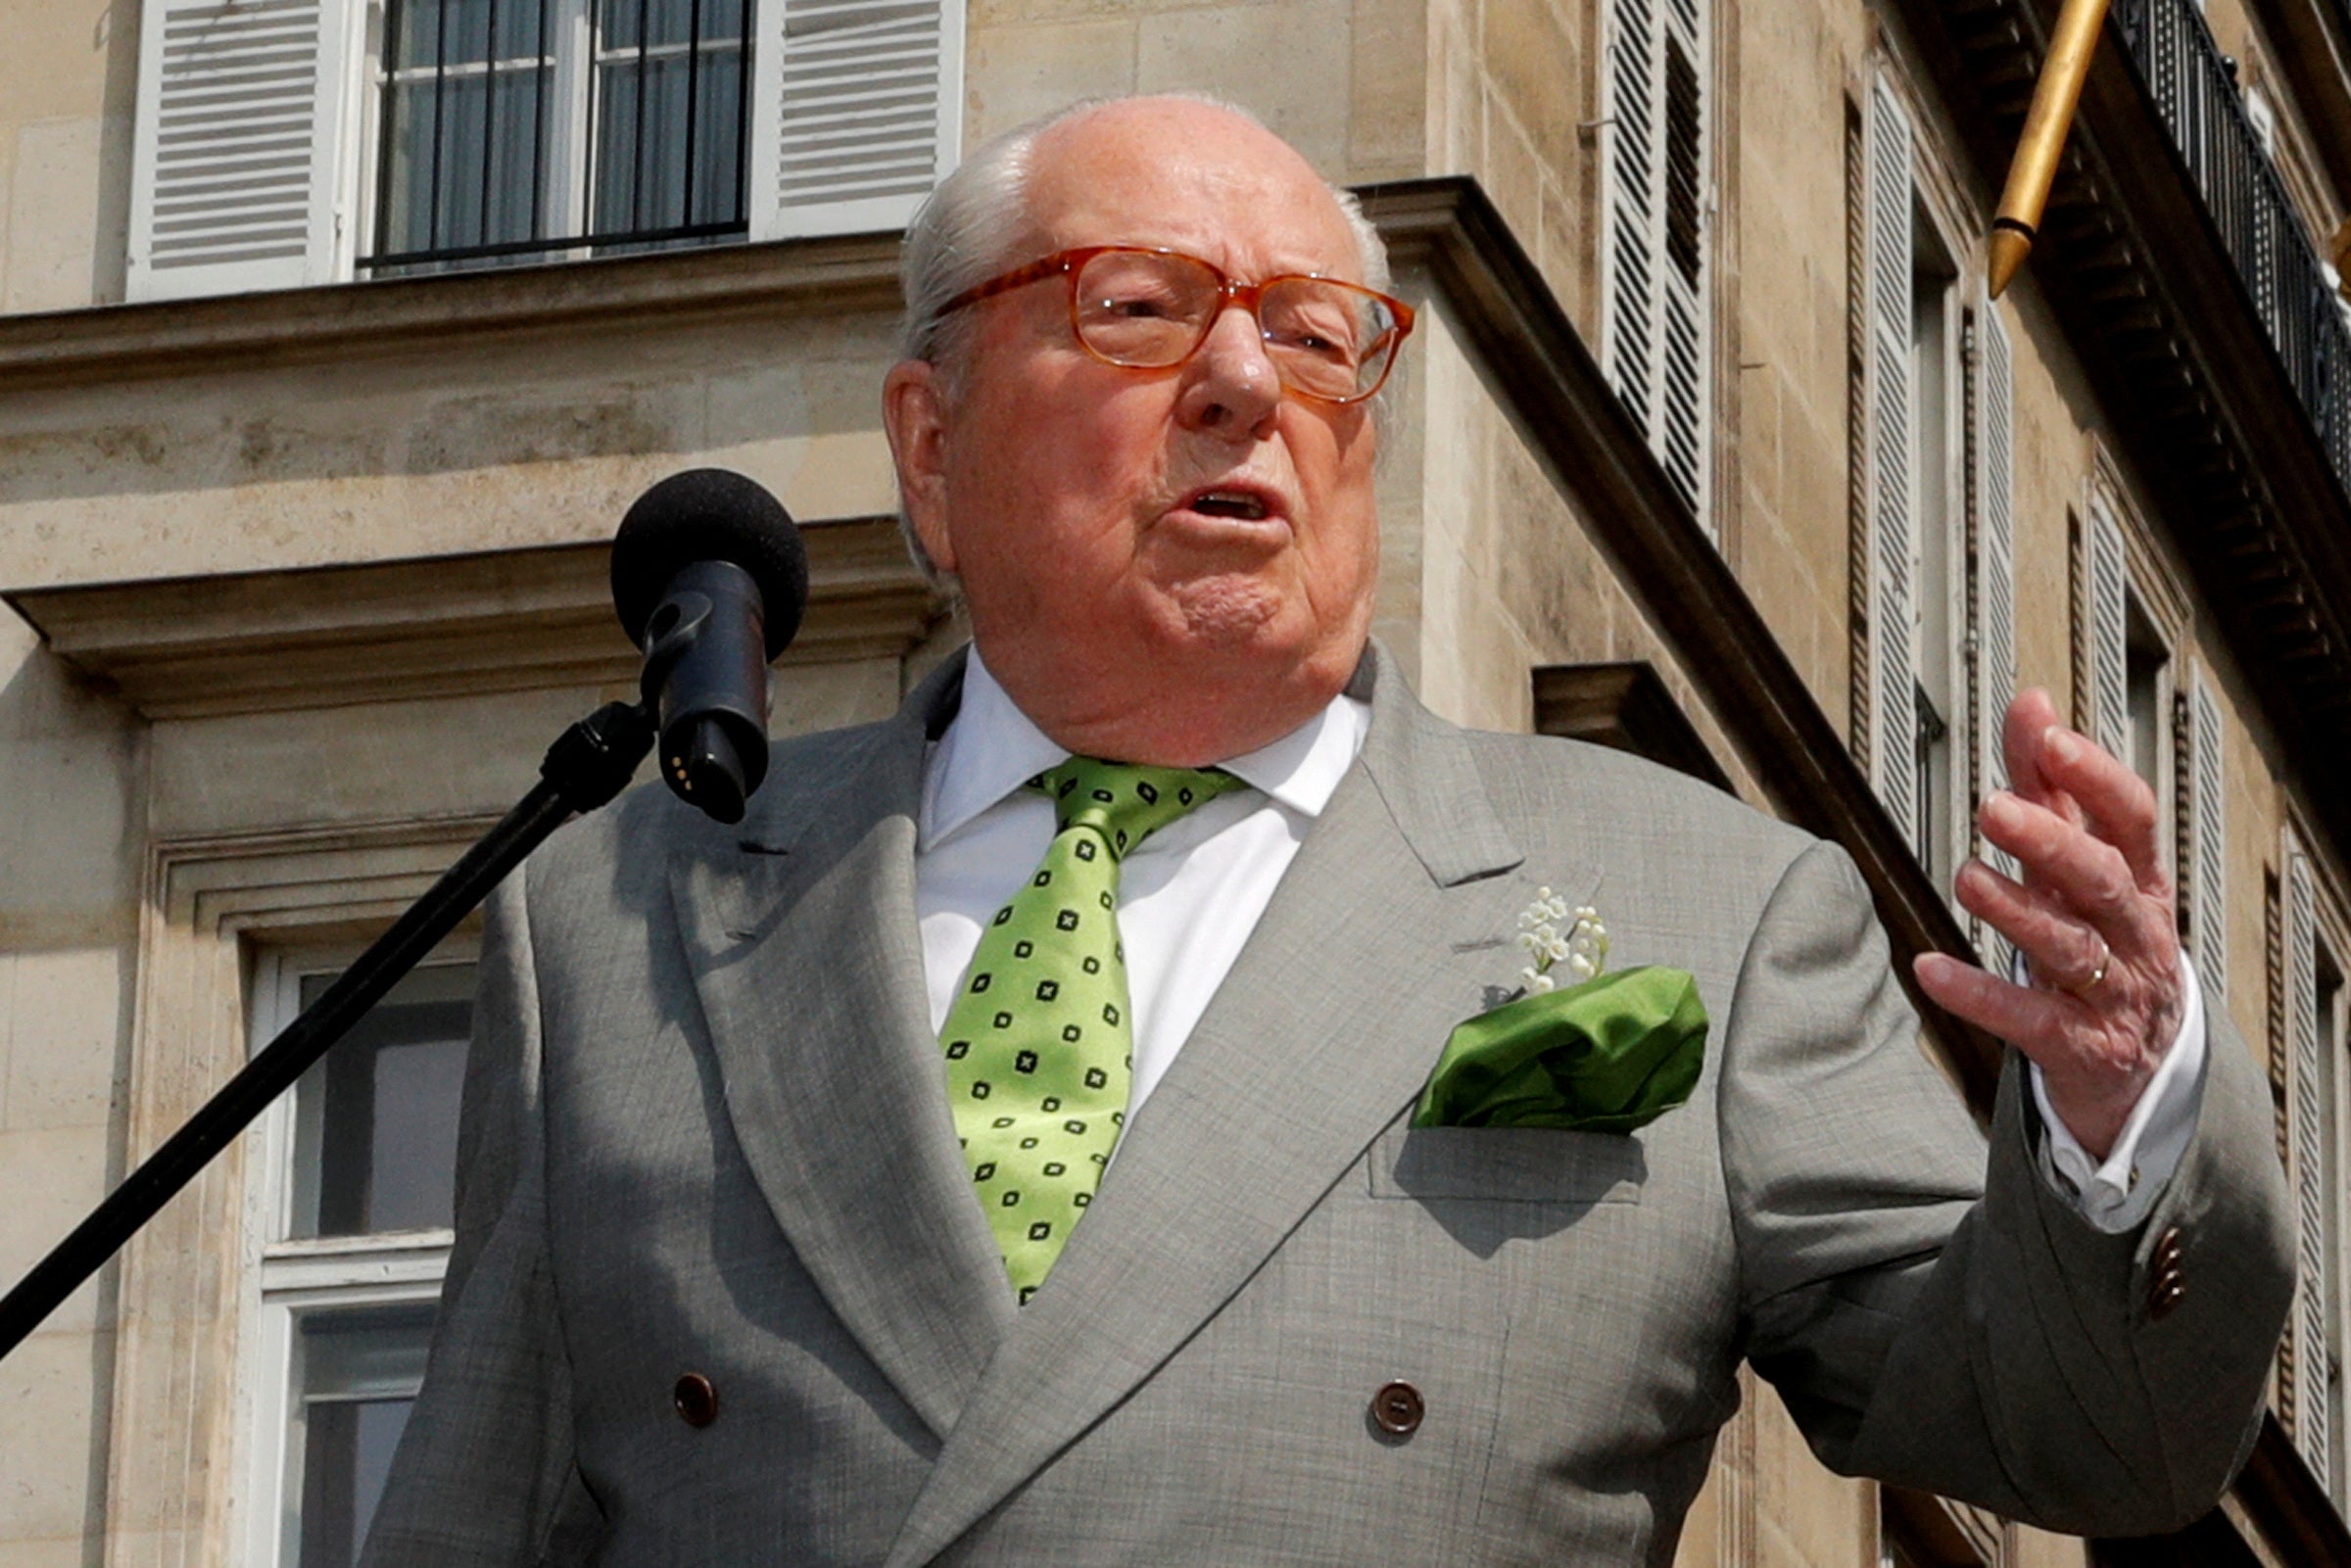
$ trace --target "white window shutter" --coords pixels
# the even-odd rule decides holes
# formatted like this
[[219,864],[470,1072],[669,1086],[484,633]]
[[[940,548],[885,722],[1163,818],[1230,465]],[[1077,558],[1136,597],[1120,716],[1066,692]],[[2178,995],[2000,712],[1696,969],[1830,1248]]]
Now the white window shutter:
[[[1974,607],[1972,634],[1978,653],[1977,776],[1985,795],[2008,786],[2003,739],[2005,713],[2017,688],[2013,499],[2013,355],[1998,305],[1986,298],[1974,313],[1977,355],[1974,438],[1978,602]],[[1989,941],[1995,974],[2007,972],[2008,943],[1981,922],[1979,943]],[[1988,864],[2012,878],[2020,874],[2013,855],[1984,844]]]
[[1655,185],[1657,24],[1654,0],[1611,0],[1604,115],[1605,254],[1603,328],[1603,361],[1611,384],[1645,437],[1654,428],[1656,345],[1657,196]]
[[2315,883],[2310,864],[2289,832],[2283,854],[2282,895],[2285,955],[2285,1021],[2292,1067],[2292,1150],[2298,1224],[2298,1275],[2294,1326],[2296,1354],[2295,1443],[2317,1475],[2329,1475],[2333,1434],[2328,1395],[2330,1354],[2327,1319],[2329,1270],[2326,1184],[2330,1174],[2324,1151],[2333,1132],[2333,1106],[2325,1104],[2317,1010]]
[[1872,773],[1879,795],[1906,841],[1916,838],[1920,784],[1916,768],[1916,522],[1913,510],[1913,398],[1910,378],[1912,234],[1911,132],[1906,112],[1882,80],[1873,87],[1869,116],[1867,156],[1868,424],[1871,528],[1869,606],[1873,723]]
[[1657,421],[1651,441],[1677,492],[1710,533],[1706,404],[1710,395],[1707,318],[1707,105],[1704,85],[1708,78],[1707,32],[1698,0],[1667,0],[1660,14],[1657,139],[1655,144],[1659,229],[1656,252],[1659,314]]
[[752,72],[753,110],[747,165],[749,237],[760,240],[902,228],[960,155],[964,0],[757,0]]
[[340,273],[345,246],[337,225],[346,159],[344,135],[357,69],[353,45],[360,8],[331,0],[151,0],[143,9],[125,292],[136,302],[333,282]]
[[2096,743],[2118,756],[2127,755],[2130,741],[2128,700],[2128,564],[2120,521],[2110,499],[2101,493],[2092,498],[2087,546],[2089,669],[2091,684],[2090,713]]
[[1604,115],[1603,362],[1615,390],[1681,499],[1709,530],[1708,406],[1710,399],[1706,192],[1709,178],[1708,37],[1705,9],[1700,0],[1611,0]]
[[2216,1003],[2226,999],[2228,980],[2226,848],[2226,785],[2221,710],[2206,678],[2193,681],[2188,714],[2192,855],[2188,870],[2190,929],[2195,965],[2204,994]]

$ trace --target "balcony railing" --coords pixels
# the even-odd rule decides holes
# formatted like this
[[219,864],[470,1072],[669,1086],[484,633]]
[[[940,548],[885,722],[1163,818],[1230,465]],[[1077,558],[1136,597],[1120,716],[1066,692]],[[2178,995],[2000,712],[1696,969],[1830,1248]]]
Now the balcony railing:
[[2115,0],[2113,12],[2131,57],[2190,173],[2306,412],[2322,441],[2338,479],[2351,491],[2351,337],[2324,263],[2292,206],[2281,179],[2247,116],[2231,65],[2220,50],[2192,0]]

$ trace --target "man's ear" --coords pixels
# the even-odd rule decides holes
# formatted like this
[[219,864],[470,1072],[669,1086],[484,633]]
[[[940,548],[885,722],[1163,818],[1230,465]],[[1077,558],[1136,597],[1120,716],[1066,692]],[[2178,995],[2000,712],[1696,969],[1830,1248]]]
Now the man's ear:
[[924,359],[900,360],[887,375],[884,391],[884,417],[905,514],[935,567],[949,574],[957,570],[946,518],[945,453],[947,410],[937,365]]

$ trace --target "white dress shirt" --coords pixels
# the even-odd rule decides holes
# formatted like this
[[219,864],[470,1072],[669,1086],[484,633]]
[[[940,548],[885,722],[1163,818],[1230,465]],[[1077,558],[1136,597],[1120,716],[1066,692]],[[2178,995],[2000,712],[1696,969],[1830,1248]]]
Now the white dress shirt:
[[[1307,832],[1355,759],[1369,722],[1368,704],[1342,694],[1296,731],[1258,750],[1219,764],[1252,787],[1223,794],[1149,835],[1122,860],[1118,921],[1127,959],[1134,1051],[1129,1116],[1145,1102],[1232,967]],[[916,904],[924,953],[933,1031],[940,1029],[986,923],[1034,872],[1058,829],[1053,804],[1025,784],[1070,756],[1016,707],[986,668],[976,645],[968,656],[960,711],[928,756],[916,851]]]
[[[1341,694],[1300,728],[1265,747],[1219,764],[1251,787],[1223,794],[1153,833],[1122,860],[1118,919],[1127,957],[1134,1050],[1129,1116],[1149,1098],[1233,965],[1296,852],[1361,748],[1369,721],[1368,704]],[[959,712],[927,757],[916,851],[916,898],[933,1032],[940,1030],[986,924],[1036,869],[1057,830],[1054,805],[1025,783],[1070,756],[1016,706],[991,675],[975,644],[968,657]],[[2043,1174],[2095,1227],[2119,1233],[2142,1219],[2186,1147],[2201,1096],[2204,1033],[2200,995],[2183,958],[2187,997],[2183,1031],[2105,1162],[2093,1161],[2050,1110],[2038,1068],[2031,1069],[2033,1092],[2049,1134],[2039,1156]],[[1432,1067],[1442,1041],[1430,1042]]]

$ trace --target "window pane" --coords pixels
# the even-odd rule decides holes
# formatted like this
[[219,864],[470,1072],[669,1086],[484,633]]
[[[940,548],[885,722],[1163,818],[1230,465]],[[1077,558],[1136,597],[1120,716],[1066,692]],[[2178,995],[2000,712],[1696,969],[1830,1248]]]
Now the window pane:
[[511,244],[538,237],[553,63],[543,55],[545,0],[407,0],[392,7],[388,24],[375,256]]
[[434,66],[440,55],[441,20],[446,0],[394,0],[388,11],[385,55],[390,69],[395,71]]
[[[383,97],[372,258],[417,257],[409,261],[368,261],[374,275],[532,262],[595,237],[648,234],[649,239],[598,249],[651,249],[709,237],[674,237],[673,230],[743,225],[748,7],[741,0],[597,0],[585,9],[593,42],[587,57],[558,67],[550,0],[390,0],[380,85]],[[552,137],[574,100],[587,109],[585,144],[557,145]]]
[[740,171],[744,62],[742,5],[690,0],[600,0],[596,95],[596,147],[591,233],[619,234],[743,220]]
[[697,96],[693,209],[685,219],[692,224],[731,222],[742,219],[744,208],[740,188],[743,117],[743,67],[741,46],[732,44],[718,48],[704,47]]
[[488,58],[492,0],[441,0],[444,20],[442,24],[447,41],[445,61],[450,65],[480,62]]
[[[300,1238],[447,1227],[453,1223],[457,1117],[471,1018],[472,965],[446,965],[417,970],[408,976],[307,1074],[297,1088],[295,1199],[291,1233]],[[333,976],[313,975],[303,981],[303,1006],[310,1006]]]
[[298,1568],[346,1568],[354,1562],[382,1494],[392,1457],[421,1380],[434,1312],[430,1303],[303,1315],[300,1321],[296,1374],[299,1432],[290,1451],[300,1454],[301,1533]]

